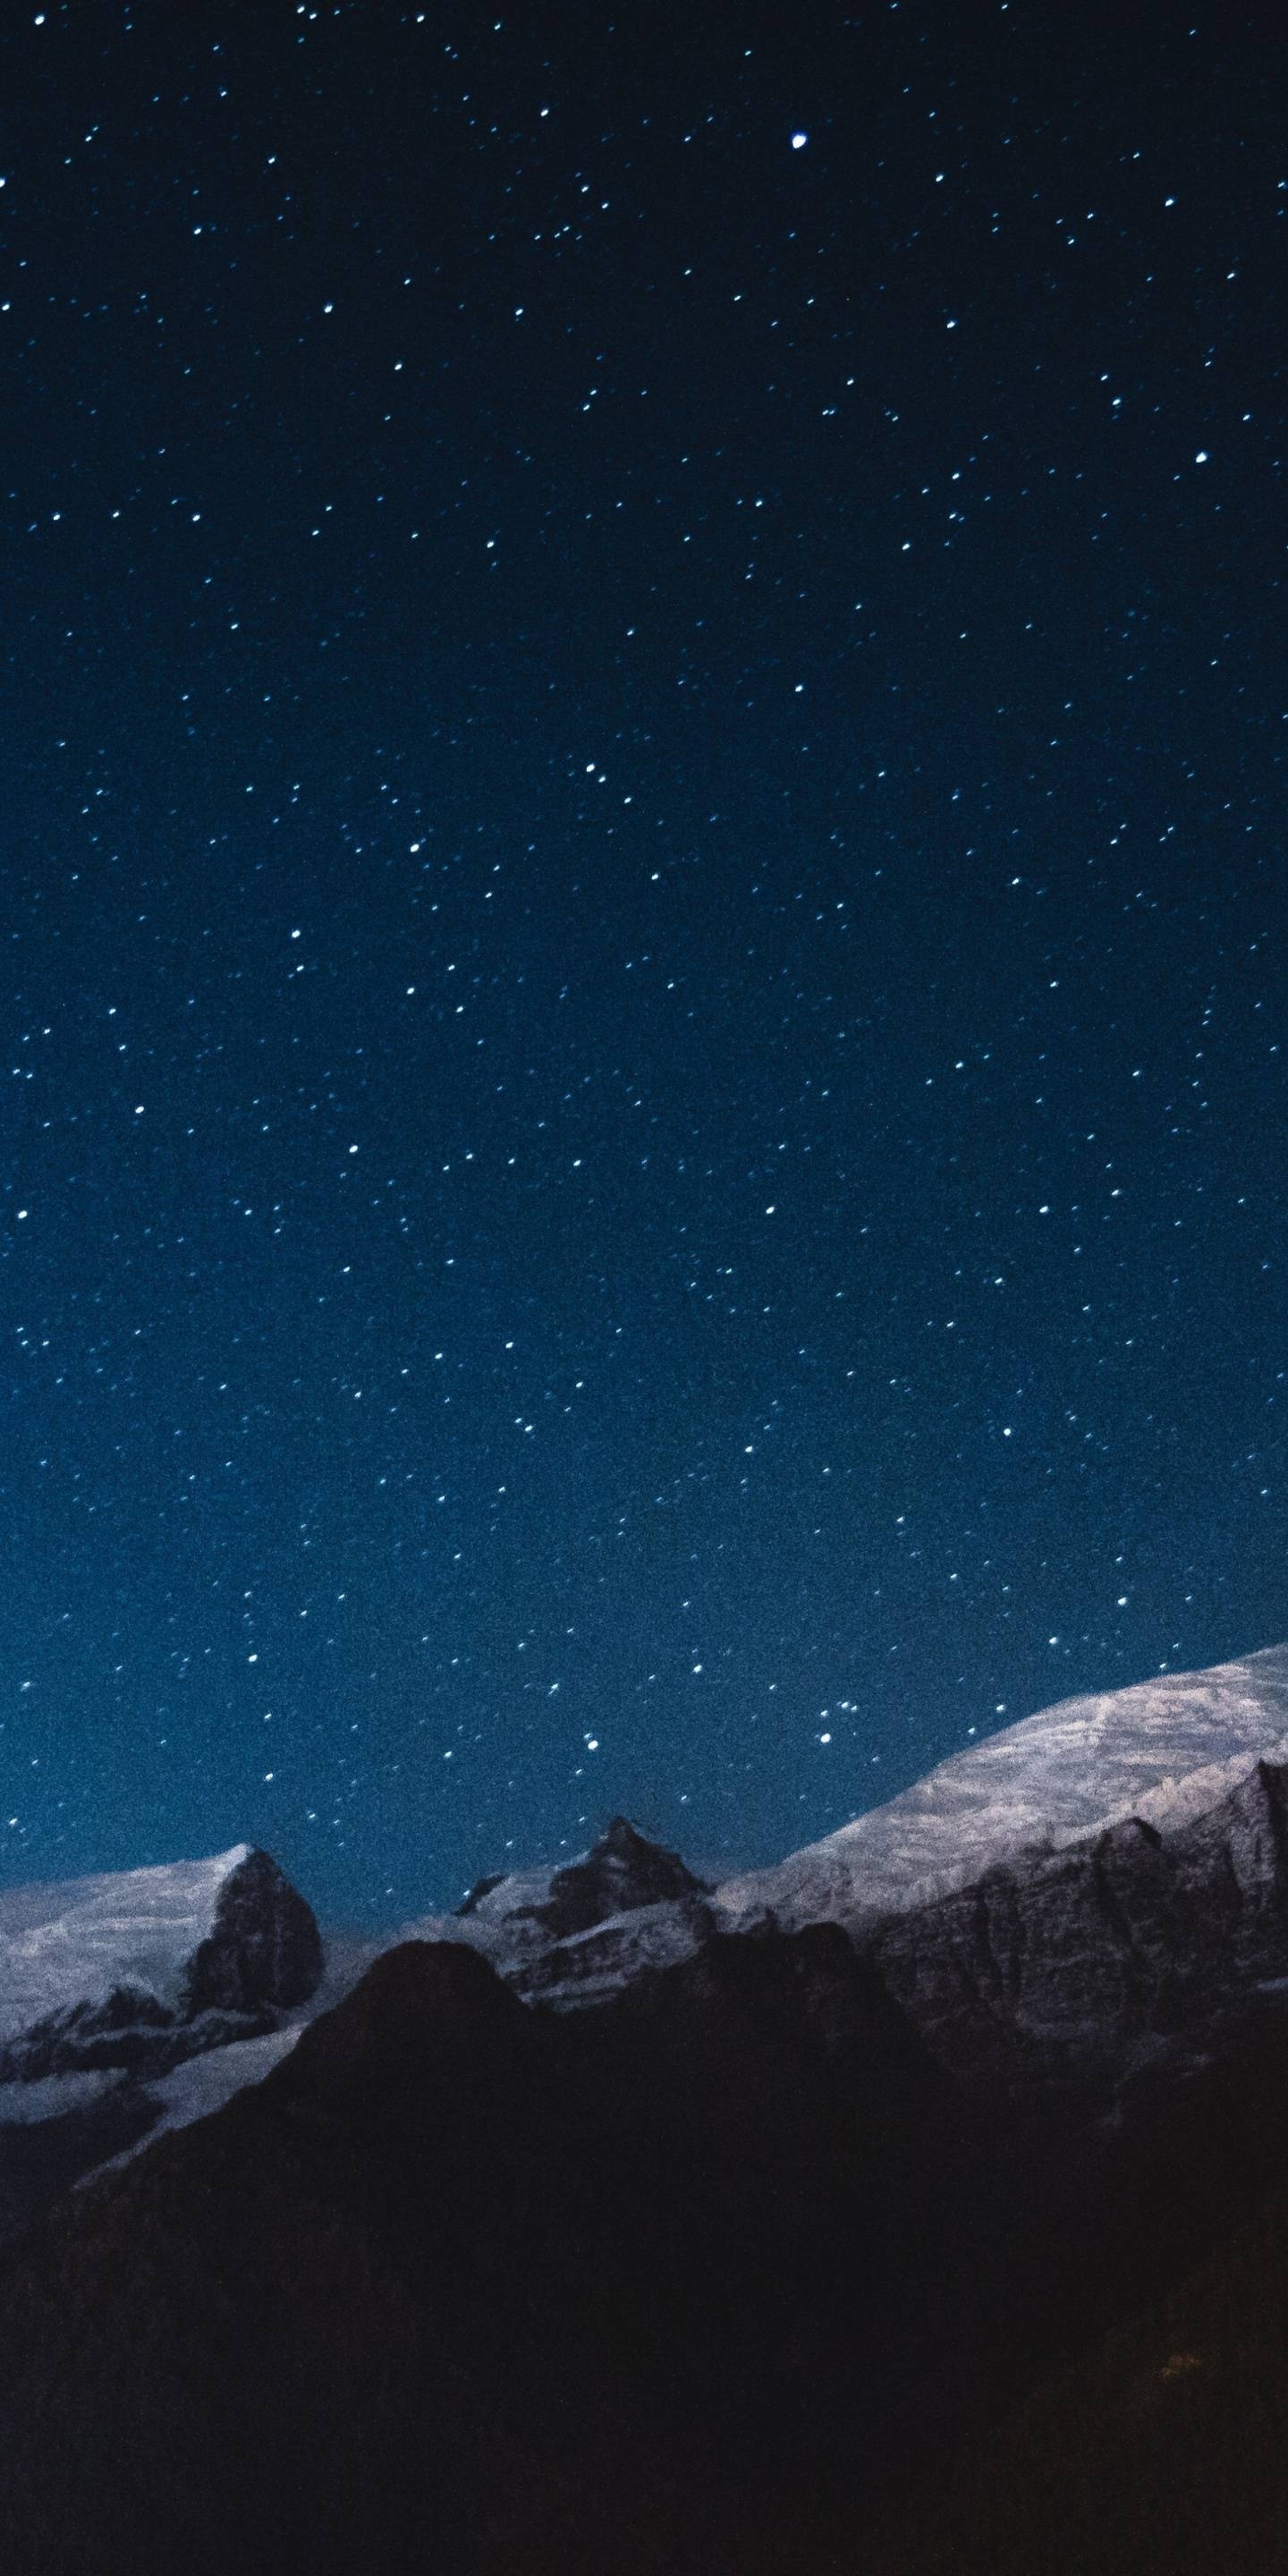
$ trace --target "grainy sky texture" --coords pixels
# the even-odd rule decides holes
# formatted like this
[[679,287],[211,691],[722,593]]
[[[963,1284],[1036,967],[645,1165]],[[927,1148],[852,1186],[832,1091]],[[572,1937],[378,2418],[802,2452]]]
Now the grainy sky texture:
[[860,7],[294,6],[292,0],[54,0],[7,12],[0,37],[4,571],[0,1309],[0,1869],[9,1882],[262,1840],[330,1919],[390,1921],[456,1897],[479,1871],[580,1847],[615,1807],[711,1866],[770,1857],[830,1829],[979,1734],[1060,1696],[1258,1647],[1284,1634],[1286,549],[1287,44],[1225,7],[1131,11],[911,0]]

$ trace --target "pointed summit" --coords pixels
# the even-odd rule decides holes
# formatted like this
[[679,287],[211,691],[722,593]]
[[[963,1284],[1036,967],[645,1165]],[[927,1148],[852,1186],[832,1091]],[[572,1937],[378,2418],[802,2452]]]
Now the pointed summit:
[[616,1814],[586,1855],[553,1871],[524,1871],[480,1880],[459,1910],[462,1917],[474,1917],[483,1925],[530,1925],[550,1939],[561,1939],[587,1930],[615,1916],[659,1903],[707,1895],[708,1888],[675,1853],[645,1837],[627,1818]]
[[625,1818],[617,1814],[583,1860],[571,1864],[554,1874],[545,1911],[548,1926],[558,1939],[589,1928],[609,1917],[653,1904],[708,1893],[704,1883],[672,1851],[647,1839]]
[[98,2067],[157,2073],[206,2048],[269,2027],[273,2010],[305,2001],[317,1987],[322,1971],[321,1944],[312,1911],[268,1854],[241,1843],[210,1858],[44,1885],[23,1886],[0,1893],[0,2080],[31,2080]]

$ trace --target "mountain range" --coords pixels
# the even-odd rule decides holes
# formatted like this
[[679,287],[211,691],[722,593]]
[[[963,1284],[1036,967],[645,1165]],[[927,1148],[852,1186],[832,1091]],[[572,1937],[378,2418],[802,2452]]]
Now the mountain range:
[[[456,1913],[427,1915],[372,1960],[327,1958],[310,1910],[267,1855],[251,1851],[0,1897],[0,2531],[8,2565],[66,2576],[253,2568],[544,2576],[547,2569],[703,2576],[1189,2566],[1144,2550],[1174,2448],[1205,2489],[1206,2568],[1280,2562],[1219,2555],[1236,2356],[1252,2341],[1282,2412],[1287,2226],[1275,2195],[1288,2177],[1288,1648],[1057,1707],[973,1745],[898,1797],[775,1867],[711,1883],[619,1817],[578,1861],[483,1879]],[[1255,2522],[1278,2475],[1268,2432],[1242,2508]],[[1239,2321],[1258,2276],[1277,2323]]]

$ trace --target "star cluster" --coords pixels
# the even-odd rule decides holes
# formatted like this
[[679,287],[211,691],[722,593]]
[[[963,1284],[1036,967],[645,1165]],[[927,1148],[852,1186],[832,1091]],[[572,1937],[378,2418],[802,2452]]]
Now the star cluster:
[[1287,152],[1264,37],[1208,7],[1131,28],[1025,0],[687,12],[57,0],[1,32],[0,359],[5,369],[4,1154],[0,1185],[0,1870],[10,1882],[262,1840],[330,1918],[394,1920],[454,1898],[478,1871],[577,1847],[614,1807],[719,1868],[818,1836],[983,1732],[1056,1698],[1251,1649],[1284,1633],[1284,897]]

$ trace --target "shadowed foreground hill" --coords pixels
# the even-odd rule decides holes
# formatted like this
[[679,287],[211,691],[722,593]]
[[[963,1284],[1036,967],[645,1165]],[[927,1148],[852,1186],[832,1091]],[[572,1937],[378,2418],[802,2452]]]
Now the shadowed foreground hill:
[[[0,2248],[0,2568],[28,2576],[725,2576],[878,2576],[917,2576],[1180,2576],[1288,2568],[1283,2276],[1288,2230],[1266,2198],[1288,2175],[1288,1665],[1282,1650],[1212,1673],[1058,1709],[942,1770],[886,1813],[887,1860],[912,1872],[884,1918],[821,1846],[786,1888],[790,1908],[838,1894],[854,1919],[786,1930],[764,1904],[735,1909],[619,1818],[580,1863],[486,1882],[441,1932],[389,1951],[262,2082],[54,2208]],[[64,2186],[93,2150],[68,2118],[11,2122],[10,2200]],[[156,1913],[101,1885],[70,1894],[99,1930],[154,1940]],[[24,2112],[104,2071],[36,2060],[7,2090]],[[159,1874],[165,1924],[189,1921],[188,1870]],[[1260,2209],[1251,2252],[1219,2253]],[[1138,1789],[1150,1815],[1110,1813]]]
[[681,2567],[720,2576],[825,2565],[876,2513],[956,2406],[987,2192],[958,2122],[952,2090],[839,1932],[823,1926],[795,1937],[721,1940],[621,2008],[567,2020],[525,2008],[469,1950],[415,1942],[387,1955],[264,2084],[51,2213],[0,2259],[0,2556],[25,2576],[229,2576],[229,2570],[425,2576],[658,2576]]
[[1107,2338],[1092,2358],[1036,2393],[1000,2432],[965,2457],[948,2506],[921,2541],[878,2561],[879,2576],[1111,2576],[1280,2576],[1288,2566],[1288,2191],[1278,2191],[1258,2215],[1154,2308]]

